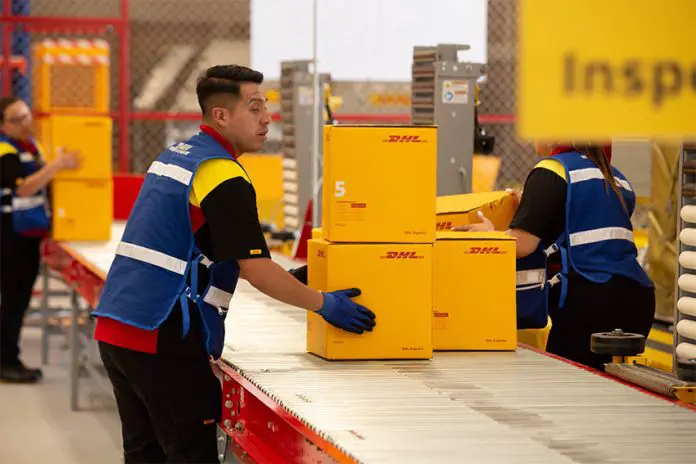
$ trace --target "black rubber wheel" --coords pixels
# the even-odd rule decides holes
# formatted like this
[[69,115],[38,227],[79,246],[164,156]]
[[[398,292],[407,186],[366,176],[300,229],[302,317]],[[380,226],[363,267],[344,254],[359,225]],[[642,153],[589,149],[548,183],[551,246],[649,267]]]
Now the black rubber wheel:
[[635,356],[643,352],[645,348],[645,336],[638,334],[628,333],[616,328],[613,332],[596,333],[591,336],[591,351],[596,354],[616,356]]
[[692,359],[686,362],[678,361],[676,368],[676,373],[678,378],[683,381],[696,383],[696,359]]

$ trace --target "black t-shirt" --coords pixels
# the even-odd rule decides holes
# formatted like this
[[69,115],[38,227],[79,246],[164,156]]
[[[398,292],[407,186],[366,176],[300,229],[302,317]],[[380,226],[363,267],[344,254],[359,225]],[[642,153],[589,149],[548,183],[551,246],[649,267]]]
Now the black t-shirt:
[[532,170],[525,182],[524,188],[519,207],[509,227],[519,229],[538,237],[547,246],[556,241],[565,229],[565,205],[567,193],[567,182],[556,173],[548,169],[539,167]]

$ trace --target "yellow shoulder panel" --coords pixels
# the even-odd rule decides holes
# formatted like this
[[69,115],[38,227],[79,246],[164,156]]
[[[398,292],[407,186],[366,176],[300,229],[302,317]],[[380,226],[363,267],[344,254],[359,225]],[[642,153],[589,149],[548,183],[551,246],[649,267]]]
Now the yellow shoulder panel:
[[565,169],[561,162],[552,158],[546,158],[541,161],[537,163],[534,169],[540,168],[549,170],[553,172],[563,179],[563,180],[567,181]]
[[17,154],[18,152],[16,148],[15,148],[10,144],[6,142],[0,142],[0,157],[1,157],[8,154]]
[[251,182],[243,169],[234,161],[230,159],[215,159],[204,161],[198,168],[194,176],[190,197],[190,202],[195,206],[200,206],[203,200],[209,193],[226,180],[241,177],[247,181]]

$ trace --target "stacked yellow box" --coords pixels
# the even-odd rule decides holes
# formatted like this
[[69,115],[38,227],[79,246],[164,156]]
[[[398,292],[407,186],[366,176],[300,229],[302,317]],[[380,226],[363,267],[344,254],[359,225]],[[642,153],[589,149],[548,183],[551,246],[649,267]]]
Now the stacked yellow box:
[[503,351],[515,349],[517,343],[516,330],[516,256],[515,239],[502,232],[438,232],[434,248],[433,284],[434,288],[433,317],[433,350]]
[[499,191],[445,196],[438,197],[436,205],[437,213],[437,231],[447,231],[454,227],[480,222],[477,214],[480,210],[493,224],[496,230],[503,231],[507,229],[516,211],[516,202],[513,194],[509,192]]
[[81,161],[80,169],[61,171],[52,182],[53,238],[57,240],[110,240],[113,217],[112,142],[112,120],[109,116],[109,48],[107,43],[101,40],[90,41],[84,40],[44,40],[34,47],[33,89],[35,97],[35,110],[46,115],[37,120],[37,137],[45,148],[47,161],[53,160],[59,150],[79,152]]
[[435,222],[437,131],[436,127],[384,126],[325,126],[324,131],[322,230],[314,230],[308,245],[308,277],[310,287],[324,292],[353,287],[361,288],[362,294],[354,300],[371,309],[377,315],[377,326],[371,334],[355,335],[334,328],[313,312],[308,314],[307,331],[307,351],[327,359],[429,359],[432,355],[432,265]]

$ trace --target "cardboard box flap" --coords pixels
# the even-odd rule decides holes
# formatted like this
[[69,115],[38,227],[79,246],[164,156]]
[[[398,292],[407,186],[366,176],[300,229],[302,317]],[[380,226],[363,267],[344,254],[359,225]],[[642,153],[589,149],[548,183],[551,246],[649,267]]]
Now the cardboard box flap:
[[436,234],[436,241],[443,240],[515,240],[515,238],[502,231],[478,232],[467,232],[445,231],[438,231]]
[[511,193],[503,191],[496,191],[492,192],[486,192],[444,196],[439,196],[436,200],[436,214],[463,213],[477,209],[485,205],[499,201],[506,197],[511,196]]

